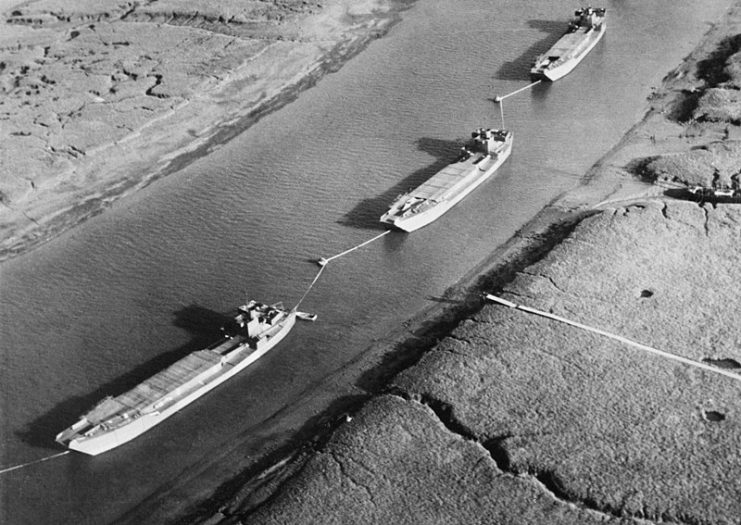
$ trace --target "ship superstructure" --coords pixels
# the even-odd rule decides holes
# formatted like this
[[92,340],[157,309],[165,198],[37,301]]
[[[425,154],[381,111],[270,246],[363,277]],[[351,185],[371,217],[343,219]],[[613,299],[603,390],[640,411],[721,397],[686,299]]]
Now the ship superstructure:
[[74,450],[92,455],[96,455],[128,442],[164,420],[253,363],[282,340],[294,325],[298,315],[307,315],[294,310],[288,311],[280,304],[268,305],[253,301],[239,307],[231,323],[223,328],[224,337],[207,348],[193,352],[121,395],[107,397],[85,414],[73,425],[56,436],[56,441]]
[[535,80],[542,79],[553,81],[560,79],[574,69],[578,64],[601,39],[604,35],[606,28],[605,15],[606,9],[587,7],[575,11],[575,16],[570,23],[567,31],[548,51],[537,58],[531,69],[531,77]]
[[505,130],[480,128],[472,133],[472,139],[462,149],[457,159],[414,190],[399,196],[391,205],[389,209],[381,218],[381,222],[408,232],[418,229],[437,219],[492,175],[510,155],[513,138],[512,132]]

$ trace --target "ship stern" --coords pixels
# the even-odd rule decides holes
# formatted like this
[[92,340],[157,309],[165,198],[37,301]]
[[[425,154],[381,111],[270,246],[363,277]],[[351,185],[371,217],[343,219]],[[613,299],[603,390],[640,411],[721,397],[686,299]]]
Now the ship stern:
[[537,67],[532,67],[530,70],[530,78],[531,82],[544,81],[549,81],[551,80],[544,72],[543,68]]
[[395,219],[390,210],[389,211],[383,214],[380,218],[379,222],[380,222],[386,225],[393,226],[394,226]]

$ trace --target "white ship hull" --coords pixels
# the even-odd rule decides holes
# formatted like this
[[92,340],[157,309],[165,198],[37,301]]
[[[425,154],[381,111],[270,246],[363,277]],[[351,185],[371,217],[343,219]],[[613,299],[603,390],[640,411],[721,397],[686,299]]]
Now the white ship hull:
[[67,443],[68,448],[91,455],[98,455],[128,442],[152,428],[238,373],[260,358],[277,344],[288,334],[295,323],[297,313],[291,312],[283,322],[279,331],[275,333],[265,345],[253,351],[247,357],[233,365],[227,360],[217,365],[207,372],[207,376],[198,382],[201,386],[185,394],[179,399],[162,410],[155,410],[145,413],[125,424],[103,432],[97,432],[91,436],[79,435]]
[[533,78],[544,78],[550,81],[556,81],[568,74],[582,61],[604,36],[606,29],[606,22],[603,22],[597,31],[595,31],[589,40],[587,45],[583,48],[557,66],[549,68],[534,68],[530,71]]
[[435,221],[473,191],[497,171],[500,166],[504,163],[511,153],[511,142],[508,147],[501,152],[487,168],[479,173],[461,190],[420,212],[414,213],[406,217],[395,214],[393,208],[381,217],[381,222],[407,232],[412,232],[421,228]]

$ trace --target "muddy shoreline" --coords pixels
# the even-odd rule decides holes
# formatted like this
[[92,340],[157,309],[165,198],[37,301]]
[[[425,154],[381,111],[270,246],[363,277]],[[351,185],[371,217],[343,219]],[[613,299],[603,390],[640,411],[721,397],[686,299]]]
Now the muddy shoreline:
[[[484,262],[453,285],[440,298],[430,298],[433,304],[406,321],[406,330],[393,333],[364,350],[357,359],[334,374],[351,383],[343,397],[325,398],[322,386],[306,391],[304,402],[317,407],[318,415],[306,422],[282,444],[239,475],[220,484],[211,496],[176,518],[163,516],[164,522],[182,525],[202,523],[216,515],[248,514],[271,498],[282,483],[298,472],[312,455],[323,448],[334,433],[369,402],[389,389],[390,382],[396,375],[414,365],[452,331],[459,323],[481,309],[484,304],[482,292],[499,289],[512,279],[519,270],[539,260],[570,233],[581,218],[593,212],[577,215],[549,206]],[[158,502],[152,502],[153,506],[135,510],[116,523],[133,523],[154,511]]]
[[[64,151],[71,151],[64,162],[47,159],[34,163],[24,175],[28,189],[17,189],[15,162],[27,154],[13,142],[6,141],[3,154],[5,168],[0,175],[0,232],[4,233],[0,246],[0,261],[21,255],[100,214],[114,202],[143,188],[155,181],[178,171],[243,132],[264,117],[295,100],[303,90],[313,87],[323,76],[336,71],[373,41],[383,36],[401,19],[401,13],[413,5],[409,0],[371,0],[356,7],[340,0],[330,3],[319,10],[275,29],[268,21],[264,24],[276,45],[292,41],[291,33],[303,24],[333,19],[334,26],[316,31],[314,38],[322,38],[320,45],[298,41],[302,56],[291,56],[290,47],[283,57],[278,53],[271,65],[251,64],[250,60],[270,62],[271,58],[263,58],[265,48],[241,60],[239,72],[234,79],[226,78],[215,88],[209,84],[206,98],[197,92],[189,94],[181,103],[143,123],[131,133],[87,149],[71,145]],[[9,139],[36,139],[27,129],[37,124],[39,116],[32,122],[19,113],[7,130]],[[13,78],[5,65],[4,92],[11,96],[19,90],[8,86],[22,82],[23,73]],[[252,73],[250,68],[268,76],[260,86],[247,81]],[[44,27],[32,19],[23,21],[40,30]],[[11,20],[18,11],[7,9],[4,14]],[[74,24],[62,30],[76,32]],[[296,74],[277,73],[283,68]],[[61,30],[53,25],[52,34]],[[167,130],[179,130],[170,136]],[[21,66],[19,71],[26,71],[28,66]],[[53,168],[43,167],[51,162]]]
[[[693,147],[687,136],[662,139],[658,130],[669,129],[666,133],[687,132],[688,125],[656,123],[663,111],[659,94],[654,102],[654,108],[585,176],[585,185],[547,207],[514,237],[477,268],[461,279],[440,298],[432,298],[435,304],[408,321],[408,332],[393,334],[368,349],[358,360],[336,374],[340,378],[356,377],[342,399],[328,399],[319,385],[307,392],[308,402],[322,408],[321,413],[288,439],[288,444],[274,450],[249,470],[219,486],[213,496],[174,520],[169,516],[166,520],[178,523],[228,522],[232,523],[270,505],[280,495],[280,487],[298,473],[314,455],[321,452],[338,429],[372,400],[390,392],[388,385],[397,374],[410,368],[466,320],[477,314],[485,306],[480,292],[498,291],[514,279],[518,272],[540,260],[569,235],[582,220],[607,207],[661,196],[666,188],[646,184],[622,169],[623,161],[645,151],[657,154],[656,145],[660,144],[667,151]],[[40,222],[50,229],[40,234],[33,234],[4,252],[0,259],[23,253],[104,210],[111,201],[181,168],[246,129],[263,116],[293,100],[301,90],[311,86],[326,73],[332,71],[382,33],[369,33],[359,40],[338,44],[317,69],[238,121],[220,125],[212,130],[207,142],[172,159],[149,178],[115,187],[77,206],[57,224]],[[159,503],[154,501],[121,518],[122,522],[135,522],[143,516],[150,516]],[[666,105],[675,104],[668,99],[685,88],[677,86],[671,73],[663,87]],[[692,123],[699,138],[722,137],[725,131]],[[706,55],[690,56],[681,69]],[[642,137],[648,125],[655,132]],[[399,12],[388,15],[393,19]]]
[[[678,117],[678,107],[684,105],[688,91],[693,95],[715,88],[708,71],[722,68],[731,51],[717,52],[739,30],[739,8],[732,9],[728,18],[711,29],[695,50],[676,69],[667,74],[661,87],[651,97],[646,114],[584,177],[582,186],[555,200],[477,268],[462,278],[429,308],[408,322],[409,334],[396,334],[363,353],[358,371],[371,364],[356,383],[363,393],[335,404],[305,426],[290,444],[271,454],[237,478],[221,485],[213,496],[173,523],[206,523],[273,522],[299,513],[304,521],[348,518],[353,511],[356,520],[375,515],[362,504],[356,504],[349,489],[346,496],[336,492],[341,478],[328,483],[325,457],[341,462],[335,454],[338,446],[361,462],[366,459],[361,447],[347,452],[344,443],[358,433],[364,435],[395,422],[395,409],[406,413],[407,408],[386,407],[394,397],[426,406],[453,432],[483,444],[501,469],[508,470],[512,452],[489,444],[451,413],[462,409],[428,394],[416,394],[403,377],[411,374],[420,385],[436,374],[437,366],[424,367],[424,360],[453,345],[472,344],[460,332],[479,317],[484,307],[483,292],[497,293],[513,289],[511,282],[558,247],[568,253],[562,245],[585,220],[613,210],[640,210],[679,196],[679,206],[694,206],[684,190],[690,182],[658,180],[635,169],[645,159],[695,151],[717,140],[728,141],[730,149],[739,132],[737,123]],[[609,521],[623,511],[606,509],[597,504],[577,501],[553,474],[537,476],[536,483],[570,508],[583,509],[582,518],[590,516]],[[306,510],[295,498],[307,491],[340,501],[348,508],[317,509],[313,517],[300,514]],[[650,519],[652,510],[644,508],[632,517]],[[524,512],[523,508],[514,508],[510,518]],[[395,451],[394,440],[385,445]],[[383,489],[379,489],[380,497],[387,496]],[[385,471],[377,476],[391,476]]]

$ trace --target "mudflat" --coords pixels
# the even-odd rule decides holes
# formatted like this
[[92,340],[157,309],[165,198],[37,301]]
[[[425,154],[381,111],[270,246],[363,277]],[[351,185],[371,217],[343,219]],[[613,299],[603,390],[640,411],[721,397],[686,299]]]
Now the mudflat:
[[[400,372],[383,392],[345,419],[328,438],[287,468],[283,483],[271,482],[270,495],[251,505],[248,492],[240,493],[209,516],[213,523],[642,523],[651,522],[739,524],[741,449],[741,331],[736,320],[741,284],[741,202],[737,199],[697,197],[687,190],[697,185],[710,190],[739,189],[741,150],[737,85],[741,45],[741,9],[736,5],[651,96],[649,113],[589,172],[585,184],[548,207],[490,262],[495,270],[471,283],[469,299],[480,303],[414,365]],[[483,292],[493,292],[512,302],[548,312],[700,364],[694,367],[561,322],[482,300]]]
[[331,0],[324,2],[289,0],[282,2],[206,2],[201,0],[115,3],[96,0],[63,1],[54,0],[0,0],[3,28],[0,34],[0,122],[0,260],[24,251],[100,212],[114,200],[141,187],[234,136],[257,119],[284,104],[389,28],[400,5],[386,0]]
[[[483,301],[482,292],[495,292],[512,301],[542,309],[732,373],[741,369],[736,301],[739,294],[739,206],[734,202],[696,202],[685,191],[693,183],[716,188],[738,185],[739,134],[737,85],[741,24],[738,7],[713,29],[688,59],[669,75],[650,101],[651,111],[587,175],[588,183],[547,208],[506,247],[492,256],[487,274],[467,277],[466,315],[453,319],[442,308],[437,312],[446,322],[438,343],[394,378],[375,378],[388,386],[361,408],[353,407],[332,434],[315,439],[298,452],[202,506],[189,518],[198,523],[471,523],[574,523],[644,521],[739,523],[739,381],[663,359],[574,328]],[[355,46],[382,29],[370,3],[266,4],[257,13],[235,3],[177,2],[98,9],[104,3],[1,2],[8,29],[3,35],[3,112],[13,116],[3,121],[2,225],[4,257],[22,251],[101,210],[108,202],[164,174],[173,161],[206,146],[236,120],[257,118]],[[194,41],[211,51],[181,57]]]

